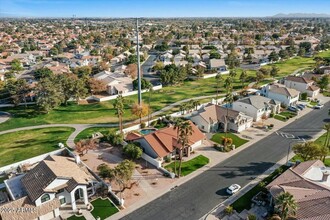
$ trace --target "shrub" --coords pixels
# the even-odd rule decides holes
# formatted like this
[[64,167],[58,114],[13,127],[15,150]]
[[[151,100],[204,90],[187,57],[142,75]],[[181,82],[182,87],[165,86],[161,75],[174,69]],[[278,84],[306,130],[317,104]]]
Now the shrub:
[[167,157],[169,156],[165,157],[165,162],[167,163],[171,162],[171,157]]
[[224,146],[228,146],[232,145],[233,141],[232,138],[228,138],[227,136],[227,138],[223,137],[223,142],[222,142]]
[[138,146],[133,143],[131,144],[127,144],[127,145],[123,147],[123,153],[129,157],[129,158],[133,159],[137,159],[141,157],[142,155],[142,149]]
[[230,215],[233,214],[233,210],[234,211],[232,206],[227,206],[224,211],[226,215]]
[[256,216],[252,214],[249,214],[248,216],[248,220],[257,220]]
[[142,129],[146,127],[146,123],[144,122],[142,122],[140,126]]
[[272,118],[274,117],[274,113],[270,113],[269,117]]
[[307,93],[305,92],[306,93],[301,93],[301,97],[300,95],[301,99],[302,100],[307,100]]

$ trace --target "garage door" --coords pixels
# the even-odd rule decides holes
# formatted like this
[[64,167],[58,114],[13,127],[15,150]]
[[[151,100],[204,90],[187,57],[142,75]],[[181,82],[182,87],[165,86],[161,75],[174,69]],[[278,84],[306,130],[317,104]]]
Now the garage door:
[[39,220],[49,220],[55,217],[53,212],[54,211],[50,212],[44,215],[39,217]]

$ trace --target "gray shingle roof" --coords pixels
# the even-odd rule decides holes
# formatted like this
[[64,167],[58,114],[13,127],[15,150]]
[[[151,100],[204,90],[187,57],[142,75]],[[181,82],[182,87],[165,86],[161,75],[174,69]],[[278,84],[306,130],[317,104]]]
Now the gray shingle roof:
[[267,98],[262,96],[251,96],[239,100],[236,102],[240,102],[248,104],[253,106],[258,109],[260,109],[264,108],[267,104],[271,104],[274,105],[279,104],[279,102],[272,99]]

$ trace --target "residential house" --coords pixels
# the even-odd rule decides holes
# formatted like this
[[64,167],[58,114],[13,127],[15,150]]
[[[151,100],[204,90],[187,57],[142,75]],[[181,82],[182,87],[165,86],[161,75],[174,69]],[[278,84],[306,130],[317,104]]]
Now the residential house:
[[291,89],[279,84],[275,84],[273,85],[267,85],[262,88],[262,94],[267,97],[271,99],[273,99],[279,101],[286,106],[295,106],[297,103],[299,99],[299,96],[300,92],[294,89]]
[[286,87],[295,89],[301,92],[302,93],[307,93],[308,96],[314,98],[319,94],[320,89],[319,87],[315,85],[315,82],[304,77],[293,76],[289,76],[285,78],[284,83]]
[[209,62],[209,69],[212,70],[217,70],[215,71],[222,72],[227,71],[227,69],[224,59],[210,59]]
[[330,219],[330,211],[329,207],[330,199],[330,167],[326,167],[320,160],[314,160],[312,161],[307,161],[294,166],[287,170],[281,175],[274,180],[266,187],[270,193],[272,200],[272,204],[276,206],[276,198],[282,193],[287,192],[292,195],[297,204],[297,209],[295,219],[300,220],[307,220]]
[[73,211],[77,211],[77,207],[85,207],[88,203],[88,197],[94,195],[96,189],[100,184],[90,172],[82,165],[78,156],[75,158],[59,156],[48,156],[47,158],[40,162],[33,168],[25,174],[20,175],[9,179],[5,181],[6,188],[10,196],[13,201],[7,203],[0,206],[0,210],[15,209],[15,211],[4,211],[0,212],[0,217],[7,220],[26,219],[31,219],[46,220],[55,218],[60,215],[60,208],[69,206]]
[[253,121],[258,121],[262,119],[264,116],[267,117],[272,113],[279,113],[280,109],[280,102],[273,99],[265,98],[267,97],[260,96],[256,95],[258,96],[250,96],[233,102],[232,108],[237,111],[242,112],[251,117],[253,117]]
[[212,132],[214,133],[220,131],[220,130],[225,132],[229,130],[236,132],[240,132],[250,127],[251,127],[253,119],[250,117],[238,111],[213,104],[209,104],[190,117],[190,120],[196,124],[201,131],[208,132]]
[[[168,126],[170,127],[163,128],[154,132],[134,139],[134,142],[138,142],[143,150],[143,152],[152,158],[162,160],[167,157],[171,157],[175,155],[177,148],[179,148],[177,128],[172,127],[174,126]],[[189,156],[191,151],[192,151],[197,147],[201,145],[205,137],[203,133],[191,122],[190,123],[193,133],[189,136],[189,140],[188,142],[189,146],[186,150],[185,155]]]
[[122,72],[115,72],[103,71],[93,76],[93,78],[103,81],[107,86],[107,93],[111,95],[122,94],[124,94],[133,91],[133,83],[132,85],[133,80],[131,77],[127,76]]

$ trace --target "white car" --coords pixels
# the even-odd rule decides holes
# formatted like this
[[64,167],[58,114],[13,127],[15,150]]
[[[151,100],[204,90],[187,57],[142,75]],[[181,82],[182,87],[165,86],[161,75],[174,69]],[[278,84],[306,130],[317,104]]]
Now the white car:
[[227,191],[227,193],[231,195],[236,193],[237,192],[241,189],[241,186],[237,184],[232,184],[232,185],[228,187],[226,191]]
[[319,103],[320,104],[315,105],[314,108],[315,109],[319,109],[323,108],[324,105]]

